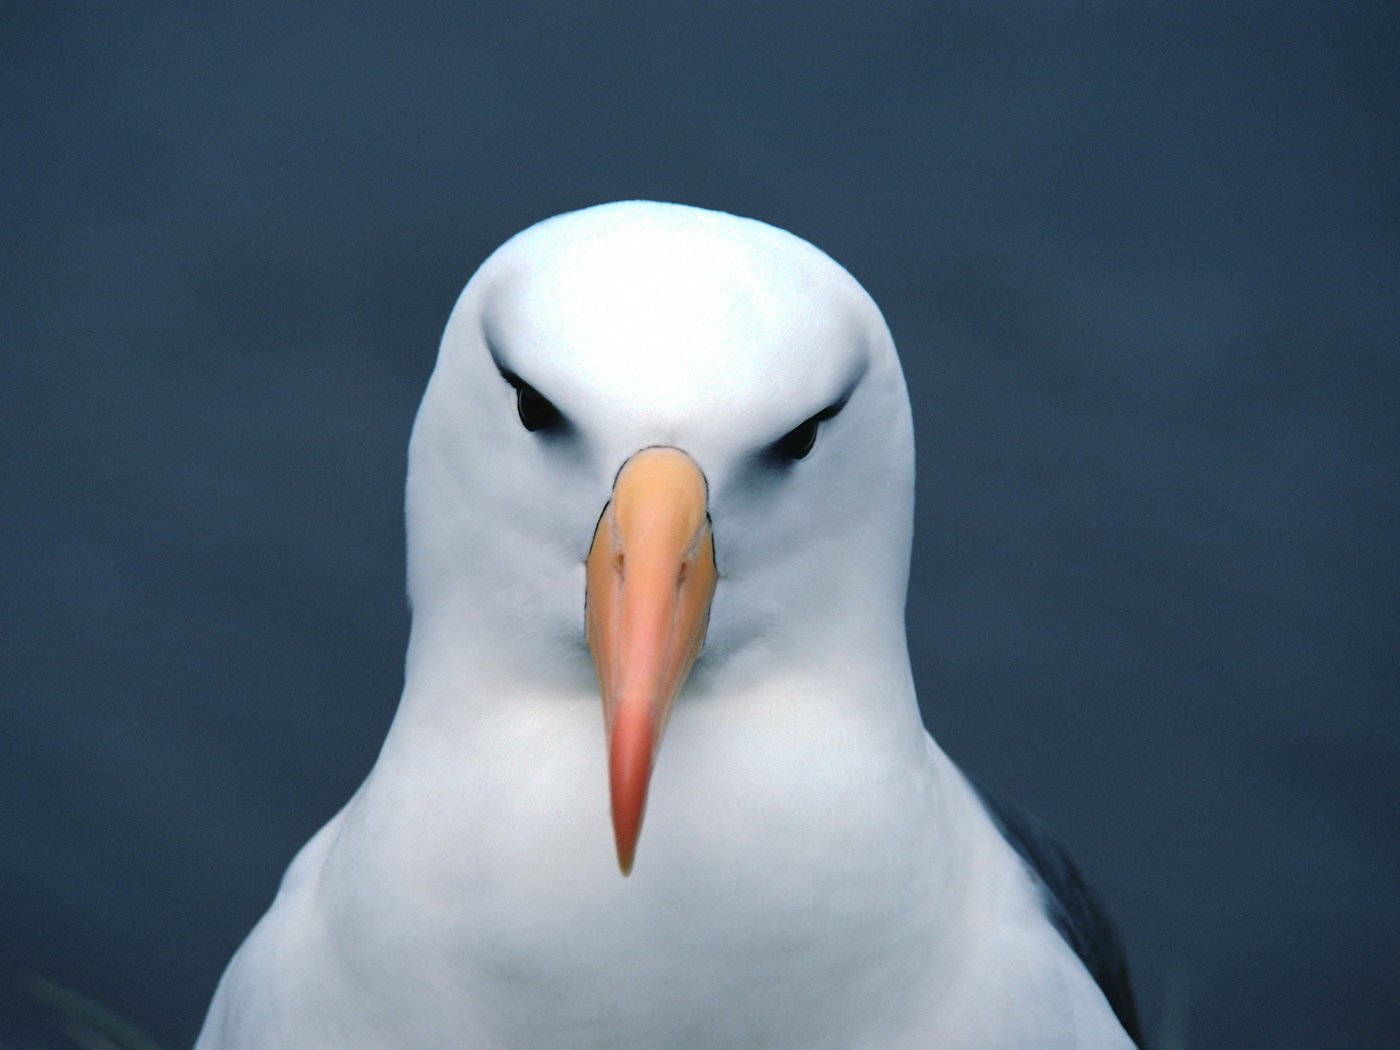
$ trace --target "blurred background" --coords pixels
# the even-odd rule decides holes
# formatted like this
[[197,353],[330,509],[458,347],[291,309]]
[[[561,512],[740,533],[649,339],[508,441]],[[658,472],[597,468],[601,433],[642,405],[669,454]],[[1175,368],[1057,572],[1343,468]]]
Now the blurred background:
[[[658,197],[756,216],[810,239],[848,267],[882,306],[904,357],[919,435],[919,515],[908,626],[926,720],[938,740],[971,774],[1021,800],[1060,834],[1121,924],[1148,1029],[1163,1047],[1400,1047],[1400,555],[1397,551],[1400,361],[1400,10],[1392,3],[737,3],[134,5],[32,2],[0,7],[0,587],[0,968],[72,988],[124,1015],[169,1049],[191,1043],[223,965],[266,906],[293,851],[348,798],[370,767],[397,702],[406,635],[401,491],[409,429],[450,306],[477,264],[508,235],[551,214],[615,198]],[[71,1046],[48,1013],[12,985],[0,998],[0,1045]]]

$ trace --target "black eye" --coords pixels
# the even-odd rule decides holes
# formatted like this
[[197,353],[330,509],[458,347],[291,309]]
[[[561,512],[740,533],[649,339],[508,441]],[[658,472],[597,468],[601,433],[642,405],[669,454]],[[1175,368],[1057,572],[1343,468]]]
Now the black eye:
[[812,417],[797,426],[775,442],[772,447],[774,454],[784,459],[797,460],[805,458],[814,448],[820,421],[816,417]]
[[503,373],[506,379],[516,391],[517,399],[517,411],[522,425],[530,432],[558,430],[564,425],[564,417],[554,405],[534,388],[512,373]]
[[803,459],[813,450],[821,423],[833,417],[842,410],[845,403],[844,399],[831,405],[804,421],[780,438],[770,446],[770,452],[777,460],[790,462]]

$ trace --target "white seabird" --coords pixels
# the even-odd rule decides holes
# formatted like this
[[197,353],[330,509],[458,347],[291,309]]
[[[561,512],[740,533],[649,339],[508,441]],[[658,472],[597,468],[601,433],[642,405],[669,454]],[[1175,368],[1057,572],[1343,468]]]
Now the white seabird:
[[900,1048],[1130,1048],[1135,1022],[1115,943],[1064,856],[987,806],[921,725],[905,646],[904,605],[912,529],[913,447],[909,403],[892,339],[874,302],[838,264],[803,240],[759,222],[687,207],[633,201],[588,209],[536,224],[498,249],[470,281],[454,309],[412,434],[407,489],[408,571],[413,617],[402,702],[374,769],[350,802],[299,852],[274,901],[222,976],[197,1047],[236,1048]]

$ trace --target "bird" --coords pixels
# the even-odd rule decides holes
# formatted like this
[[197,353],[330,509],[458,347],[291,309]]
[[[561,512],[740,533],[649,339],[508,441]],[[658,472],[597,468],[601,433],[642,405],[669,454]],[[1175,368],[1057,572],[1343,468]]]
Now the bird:
[[903,623],[913,531],[914,451],[911,405],[891,332],[870,294],[834,259],[798,236],[757,220],[681,204],[624,200],[554,216],[515,234],[481,264],[453,306],[410,438],[405,502],[410,629],[401,701],[374,766],[352,798],[295,856],[267,910],[224,970],[197,1041],[199,1050],[288,1047],[402,1048],[1124,1048],[1142,1044],[1120,942],[1072,861],[1030,820],[969,781],[923,727]]

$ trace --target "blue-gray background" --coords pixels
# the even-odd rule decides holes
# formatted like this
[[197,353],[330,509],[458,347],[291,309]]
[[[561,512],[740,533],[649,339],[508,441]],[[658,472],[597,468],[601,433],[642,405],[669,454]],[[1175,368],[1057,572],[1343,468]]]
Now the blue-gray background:
[[[841,260],[882,304],[906,362],[920,442],[919,515],[909,622],[925,717],[943,746],[973,774],[1021,799],[1060,833],[1120,919],[1150,1029],[1193,1048],[1400,1046],[1400,749],[1397,543],[1400,41],[1394,4],[788,3],[223,6],[7,3],[0,26],[0,265],[3,707],[0,711],[0,964],[67,984],[122,1011],[172,1047],[191,1041],[218,975],[298,845],[344,801],[370,766],[397,699],[407,622],[402,583],[401,487],[410,422],[454,294],[495,244],[538,218],[603,200],[646,196],[733,210],[794,230]],[[0,1043],[48,1045],[15,997],[0,999]]]

